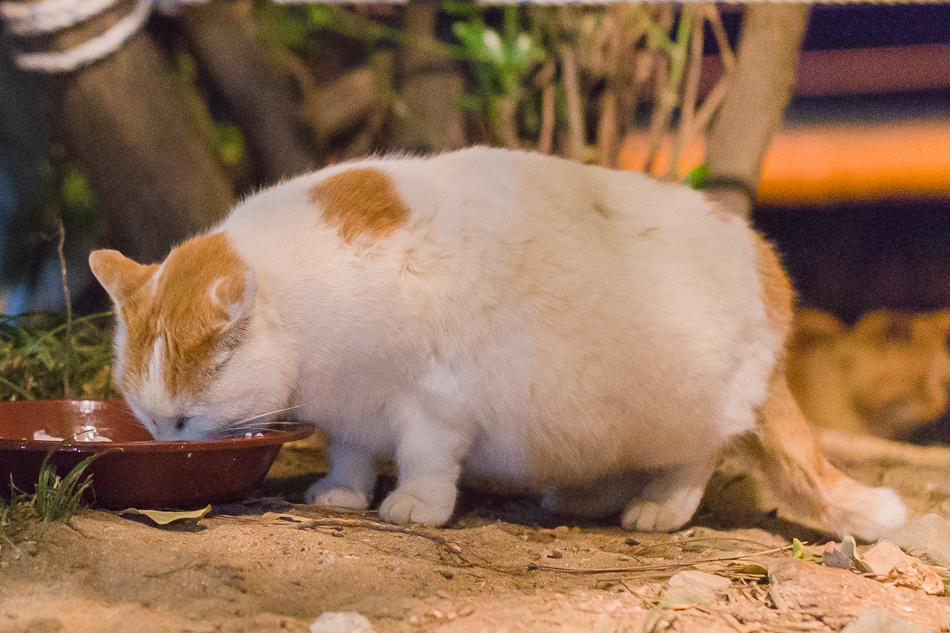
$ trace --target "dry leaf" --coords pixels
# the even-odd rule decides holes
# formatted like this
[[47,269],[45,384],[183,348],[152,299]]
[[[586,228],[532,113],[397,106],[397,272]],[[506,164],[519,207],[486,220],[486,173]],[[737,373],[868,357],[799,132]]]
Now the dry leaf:
[[200,519],[207,515],[211,510],[211,506],[209,505],[204,508],[193,511],[171,511],[149,510],[141,510],[134,508],[129,508],[120,512],[119,514],[127,514],[144,515],[159,525],[166,525],[177,520]]
[[886,540],[881,540],[864,553],[862,560],[868,572],[876,579],[902,586],[921,590],[934,596],[943,593],[945,587],[942,580],[934,568],[925,564],[917,558],[904,553],[900,548]]

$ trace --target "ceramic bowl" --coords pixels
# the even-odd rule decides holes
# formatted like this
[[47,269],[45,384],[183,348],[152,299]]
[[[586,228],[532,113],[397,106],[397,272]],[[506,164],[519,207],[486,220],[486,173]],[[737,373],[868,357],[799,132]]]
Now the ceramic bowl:
[[[90,454],[110,451],[95,460],[87,470],[94,478],[89,499],[95,506],[112,509],[139,508],[182,508],[238,500],[254,492],[262,482],[283,443],[306,438],[315,428],[305,423],[288,423],[252,436],[198,441],[156,442],[122,400],[99,401],[47,400],[0,403],[0,494],[8,497],[10,480],[20,489],[31,494],[37,481],[41,464],[48,452],[53,451],[51,462],[61,477]],[[112,441],[96,441],[103,436]]]

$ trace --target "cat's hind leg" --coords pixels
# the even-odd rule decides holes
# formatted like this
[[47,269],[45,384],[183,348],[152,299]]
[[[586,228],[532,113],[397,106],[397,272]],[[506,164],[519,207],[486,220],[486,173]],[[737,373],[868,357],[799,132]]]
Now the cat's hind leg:
[[329,451],[331,462],[330,473],[310,486],[305,494],[305,502],[311,504],[356,509],[365,509],[369,506],[376,479],[375,461],[373,453],[354,445],[331,440]]
[[770,394],[759,415],[757,430],[745,447],[759,461],[781,505],[790,511],[794,519],[811,523],[815,527],[839,536],[849,534],[868,540],[875,540],[890,529],[905,523],[906,508],[893,490],[883,487],[869,487],[852,479],[833,466],[824,456],[807,422],[788,388],[783,374],[778,371],[771,381]]
[[628,503],[622,516],[621,523],[625,529],[647,532],[669,532],[677,530],[690,520],[698,507],[707,483],[713,472],[716,462],[716,455],[697,457],[695,461],[654,470],[650,472],[650,479],[641,492]]

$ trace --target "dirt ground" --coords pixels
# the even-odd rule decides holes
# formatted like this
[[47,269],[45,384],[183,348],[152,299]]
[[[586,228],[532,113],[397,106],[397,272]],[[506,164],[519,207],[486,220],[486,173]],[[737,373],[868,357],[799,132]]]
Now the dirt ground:
[[[737,511],[734,490],[737,478],[727,471],[711,486],[704,506],[687,529],[668,535],[625,532],[610,522],[582,523],[546,514],[538,497],[464,490],[454,522],[444,529],[395,527],[378,523],[372,513],[332,513],[298,504],[307,485],[325,466],[320,452],[300,444],[284,448],[259,498],[217,507],[204,519],[158,527],[143,518],[89,509],[66,524],[42,524],[14,535],[15,545],[0,543],[0,633],[286,631],[307,633],[312,622],[324,612],[357,612],[368,618],[377,633],[548,631],[606,633],[651,631],[746,632],[838,631],[870,609],[883,609],[933,631],[950,631],[950,599],[792,557],[791,538],[807,541],[805,556],[816,555],[827,537],[753,509]],[[860,480],[896,487],[916,515],[932,512],[950,518],[950,449],[909,449],[894,446],[860,451],[847,441],[827,444],[834,459]],[[730,582],[710,595],[670,589],[670,578],[687,569],[724,577]]]

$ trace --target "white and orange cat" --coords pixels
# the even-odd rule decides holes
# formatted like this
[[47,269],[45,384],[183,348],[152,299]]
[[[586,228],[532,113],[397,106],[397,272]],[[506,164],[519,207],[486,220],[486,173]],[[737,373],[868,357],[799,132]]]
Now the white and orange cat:
[[548,501],[557,509],[602,515],[622,510],[622,525],[635,530],[676,530],[692,517],[724,443],[743,435],[785,500],[820,529],[872,538],[905,520],[905,508],[891,489],[863,487],[825,461],[786,385],[782,358],[792,316],[792,291],[772,249],[741,220],[714,209],[703,195],[680,185],[524,152],[477,148],[428,158],[376,158],[338,165],[282,183],[245,200],[217,227],[176,247],[161,265],[142,266],[113,251],[92,252],[89,264],[118,307],[115,377],[129,404],[160,441],[209,437],[251,417],[296,406],[297,416],[321,425],[330,436],[331,472],[307,491],[309,503],[367,508],[375,481],[374,454],[394,456],[399,485],[383,502],[379,513],[387,522],[445,524],[452,515],[462,474],[493,477],[552,491]]

